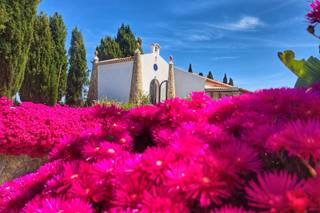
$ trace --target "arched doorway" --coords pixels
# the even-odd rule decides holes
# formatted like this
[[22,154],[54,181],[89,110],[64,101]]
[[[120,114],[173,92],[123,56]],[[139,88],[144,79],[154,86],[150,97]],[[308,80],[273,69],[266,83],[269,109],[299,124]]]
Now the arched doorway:
[[157,104],[159,102],[160,94],[159,87],[160,89],[160,84],[158,80],[157,79],[153,79],[150,84],[150,102],[153,104]]
[[168,94],[168,80],[163,81],[160,85],[160,89],[158,90],[160,90],[159,101],[162,102],[167,100]]

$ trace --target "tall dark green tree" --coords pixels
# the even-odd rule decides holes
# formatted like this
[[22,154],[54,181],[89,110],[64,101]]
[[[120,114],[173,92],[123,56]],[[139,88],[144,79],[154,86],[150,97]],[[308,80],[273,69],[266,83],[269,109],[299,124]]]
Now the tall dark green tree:
[[20,89],[23,79],[32,39],[33,31],[33,25],[39,0],[1,0],[1,10],[6,12],[0,14],[1,19],[0,23],[1,27],[0,34],[0,96],[6,96],[11,98]]
[[53,83],[52,88],[52,94],[55,96],[57,93],[57,99],[60,100],[66,94],[67,78],[67,52],[65,46],[67,34],[67,30],[62,17],[59,13],[55,13],[54,14],[50,19],[50,27],[52,36],[53,44],[53,65],[56,75],[56,81],[51,83]]
[[57,98],[57,94],[53,94],[54,84],[57,80],[55,77],[56,75],[52,65],[53,61],[53,55],[52,38],[49,23],[49,19],[47,15],[42,12],[36,19],[34,25],[33,40],[30,47],[29,56],[25,72],[24,80],[20,92],[20,96],[23,101],[29,101],[53,105],[56,103]]
[[136,47],[137,41],[134,34],[131,29],[129,25],[126,25],[122,24],[120,28],[118,30],[116,41],[119,45],[122,53],[122,57],[124,57],[133,56],[136,49]]
[[0,2],[0,32],[4,30],[5,29],[5,25],[9,18],[8,14],[7,14],[5,6],[3,2]]
[[122,52],[119,45],[112,37],[108,36],[102,39],[101,40],[100,44],[97,48],[99,60],[107,60],[115,58],[122,57]]
[[228,84],[228,78],[226,74],[224,74],[223,83]]
[[86,51],[82,34],[78,29],[79,28],[74,28],[72,32],[71,45],[69,52],[69,70],[67,80],[67,86],[66,103],[70,105],[78,105],[81,103],[83,95],[82,96],[84,87],[87,82],[88,74],[87,70]]
[[213,80],[214,79],[213,75],[211,71],[210,70],[207,76],[208,79],[212,79]]
[[191,73],[193,73],[192,66],[192,64],[189,64],[188,72]]
[[234,86],[234,82],[232,78],[230,78],[229,81],[229,85]]

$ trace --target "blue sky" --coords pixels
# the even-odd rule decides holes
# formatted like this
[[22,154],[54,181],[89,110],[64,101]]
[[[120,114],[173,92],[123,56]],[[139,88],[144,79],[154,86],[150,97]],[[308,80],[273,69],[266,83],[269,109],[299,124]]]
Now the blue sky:
[[[237,86],[252,90],[275,87],[292,87],[297,78],[283,66],[277,57],[277,52],[289,49],[295,50],[298,58],[306,58],[311,55],[318,56],[318,41],[306,32],[307,23],[304,17],[308,10],[308,0],[185,0],[147,0],[68,0],[61,1],[53,0],[43,0],[38,11],[44,11],[50,15],[56,11],[63,15],[70,36],[71,29],[76,26],[83,32],[88,55],[88,60],[92,59],[95,48],[99,43],[101,38],[108,35],[115,36],[118,28],[122,23],[129,24],[136,35],[142,37],[144,51],[148,53],[150,44],[156,42],[161,44],[161,54],[166,60],[170,55],[174,56],[176,66],[186,69],[191,62],[194,71],[206,73],[211,69],[216,79],[222,80],[224,73],[233,78]],[[92,65],[88,61],[90,70]],[[70,37],[67,45],[69,48]]]

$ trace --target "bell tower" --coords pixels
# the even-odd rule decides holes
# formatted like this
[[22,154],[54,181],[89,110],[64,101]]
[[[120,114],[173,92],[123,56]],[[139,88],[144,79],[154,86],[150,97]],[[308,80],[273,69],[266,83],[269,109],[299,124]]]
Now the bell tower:
[[160,55],[160,45],[157,43],[155,43],[151,45],[151,53],[153,53],[157,55]]

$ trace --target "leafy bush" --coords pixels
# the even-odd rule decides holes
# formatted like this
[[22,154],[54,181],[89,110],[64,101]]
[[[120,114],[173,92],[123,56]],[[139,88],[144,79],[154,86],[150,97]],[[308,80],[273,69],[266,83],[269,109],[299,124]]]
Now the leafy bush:
[[[86,109],[52,108],[36,105],[36,110],[23,104],[12,111],[20,112],[16,115],[9,110],[1,115],[0,119],[15,122],[14,117],[23,111],[29,120],[10,125],[16,132],[32,135],[32,141],[27,137],[19,137],[15,140],[9,140],[1,134],[9,131],[7,126],[0,122],[1,150],[13,151],[17,154],[33,153],[29,150],[43,150],[45,155],[49,149],[49,162],[34,173],[16,179],[0,186],[0,212],[160,212],[285,212],[320,212],[320,180],[319,176],[320,144],[320,84],[308,89],[277,89],[261,91],[236,97],[229,97],[215,102],[201,93],[194,93],[189,100],[173,99],[155,106],[141,106],[128,111],[115,107],[98,106]],[[57,145],[53,146],[50,134],[36,134],[39,128],[46,132],[65,132],[63,137]],[[69,112],[73,133],[67,125],[62,125],[59,120],[65,121]],[[50,125],[43,121],[49,114],[57,120]],[[35,127],[30,129],[32,123]],[[82,112],[84,117],[80,119]]]
[[114,100],[101,100],[97,102],[96,101],[96,105],[110,106],[114,106],[127,110],[143,105],[147,105],[151,104],[150,101],[150,97],[148,95],[140,94],[139,95],[138,102],[134,104],[132,103],[124,103]]

